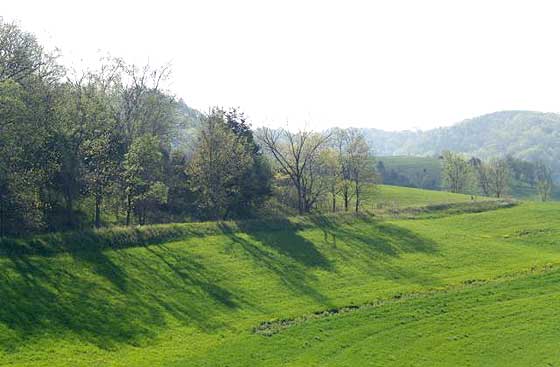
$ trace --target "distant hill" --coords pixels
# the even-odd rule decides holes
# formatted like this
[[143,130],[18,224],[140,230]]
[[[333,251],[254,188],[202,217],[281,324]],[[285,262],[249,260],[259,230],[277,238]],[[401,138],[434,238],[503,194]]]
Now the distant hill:
[[501,111],[462,121],[452,126],[424,131],[413,131],[391,132],[375,129],[363,129],[377,156],[409,155],[418,156],[431,156],[440,154],[443,150],[452,150],[485,159],[500,156],[511,155],[517,158],[531,161],[542,160],[548,164],[554,171],[556,179],[560,180],[560,114],[527,111]]
[[193,147],[197,132],[202,122],[203,114],[199,111],[187,105],[181,98],[177,103],[176,108],[176,113],[180,122],[180,126],[174,143],[175,147],[187,152],[191,150]]

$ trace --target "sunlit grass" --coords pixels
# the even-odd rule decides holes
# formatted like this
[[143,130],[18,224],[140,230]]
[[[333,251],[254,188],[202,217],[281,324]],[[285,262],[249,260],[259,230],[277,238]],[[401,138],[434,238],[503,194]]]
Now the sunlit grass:
[[[381,221],[370,217],[312,217],[273,225],[264,223],[201,224],[205,231],[184,231],[180,240],[156,241],[161,243],[122,246],[116,249],[105,246],[68,246],[53,252],[16,252],[0,255],[0,365],[33,366],[81,366],[302,365],[429,365],[460,365],[460,351],[467,351],[472,365],[520,363],[541,352],[547,356],[534,361],[559,361],[550,347],[560,341],[558,330],[549,322],[555,316],[558,291],[553,270],[525,279],[529,273],[560,265],[560,204],[522,204],[512,208],[427,219]],[[458,289],[415,299],[410,299],[325,320],[307,322],[270,337],[254,334],[252,329],[264,321],[291,318],[333,308],[395,299],[404,295],[442,290],[453,286]],[[497,279],[498,283],[463,289],[464,284]],[[454,312],[429,316],[443,304]],[[502,345],[499,332],[511,327],[511,332]],[[461,348],[464,334],[474,337]],[[486,344],[478,360],[474,352]],[[509,346],[519,331],[522,338]],[[479,309],[471,299],[481,299]],[[330,330],[325,337],[318,329]],[[408,341],[407,350],[399,340]]]

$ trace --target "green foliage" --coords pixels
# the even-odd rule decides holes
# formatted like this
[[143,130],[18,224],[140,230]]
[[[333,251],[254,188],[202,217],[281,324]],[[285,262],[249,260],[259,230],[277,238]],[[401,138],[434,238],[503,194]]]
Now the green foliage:
[[146,135],[136,139],[125,156],[124,167],[124,177],[127,197],[130,204],[129,210],[133,208],[138,216],[140,224],[145,224],[149,211],[158,205],[167,202],[168,187],[163,183],[163,155],[160,149],[159,140],[156,136]]
[[321,133],[303,130],[293,132],[284,129],[276,130],[265,127],[259,130],[259,141],[272,161],[278,177],[278,181],[282,187],[282,195],[283,199],[297,209],[299,214],[309,213],[314,209],[327,190],[328,186],[323,176],[324,168],[321,164],[321,151],[326,148],[331,135],[330,133]]
[[58,163],[57,151],[52,126],[57,124],[52,112],[54,108],[53,99],[56,95],[50,83],[59,73],[59,68],[55,63],[55,58],[40,47],[33,35],[22,31],[14,24],[5,23],[0,19],[0,114],[0,234],[15,234],[33,230],[44,230],[48,225],[51,215],[57,208],[50,203],[48,189],[53,180]]
[[469,119],[449,127],[441,128],[425,131],[386,132],[374,129],[363,129],[368,141],[377,155],[406,155],[429,156],[439,155],[444,151],[448,150],[487,160],[496,157],[504,157],[508,155],[527,161],[535,162],[541,160],[550,167],[556,180],[560,179],[560,147],[557,143],[560,139],[560,115],[552,113],[544,113],[528,111],[501,111]]
[[[426,188],[437,190],[441,189],[441,160],[435,157],[390,156],[378,158],[377,171],[382,182],[388,185],[411,187]],[[526,200],[541,200],[538,190],[536,178],[537,165],[543,164],[538,162],[534,163],[507,156],[506,161],[509,169],[510,177],[507,194],[513,197]],[[478,188],[478,194],[485,196],[493,196],[488,185],[487,164],[482,165],[483,161],[477,158],[472,158],[468,161],[474,169]],[[553,185],[550,198],[556,200],[560,198],[557,186]]]
[[42,78],[48,78],[57,74],[60,67],[56,64],[56,55],[46,52],[33,34],[23,31],[15,22],[11,23],[7,23],[0,17],[0,51],[0,82],[11,80],[17,83],[25,83],[28,78],[34,74]]
[[502,197],[508,192],[510,184],[510,169],[506,160],[502,159],[497,159],[495,158],[490,160],[487,171],[488,175],[488,179],[490,191],[492,195],[498,198]]
[[199,137],[194,156],[187,169],[187,174],[194,191],[198,194],[198,205],[208,219],[225,219],[243,199],[247,194],[243,187],[245,181],[255,164],[252,153],[253,142],[241,132],[237,132],[227,123],[224,111],[214,108],[205,119]]
[[250,126],[244,114],[237,109],[233,108],[225,112],[225,118],[227,125],[235,134],[238,142],[242,144],[246,151],[252,159],[252,165],[250,165],[238,182],[239,190],[239,194],[233,200],[229,210],[231,217],[248,218],[253,217],[258,210],[272,194],[272,170],[269,162],[263,154],[261,148],[256,142]]
[[[110,224],[139,224],[222,217],[241,218],[253,217],[271,194],[271,169],[254,140],[250,126],[242,113],[235,109],[227,111],[215,110],[212,116],[205,116],[174,97],[162,87],[169,77],[169,68],[131,65],[118,58],[101,59],[97,68],[77,74],[68,72],[56,64],[53,56],[44,51],[33,35],[22,31],[16,24],[5,24],[0,20],[0,158],[0,236],[77,229]],[[224,155],[215,157],[202,143],[196,144],[195,135],[211,137],[212,142]],[[205,129],[203,122],[220,119],[219,129]],[[184,171],[187,165],[193,169],[189,178]],[[210,176],[200,173],[213,171]]]
[[550,169],[542,162],[538,162],[536,166],[535,173],[535,178],[537,190],[539,196],[542,201],[546,201],[550,199],[552,194],[553,186],[554,186]]
[[442,183],[444,188],[454,193],[468,193],[472,192],[473,188],[474,177],[472,167],[464,156],[450,151],[447,151],[442,154]]

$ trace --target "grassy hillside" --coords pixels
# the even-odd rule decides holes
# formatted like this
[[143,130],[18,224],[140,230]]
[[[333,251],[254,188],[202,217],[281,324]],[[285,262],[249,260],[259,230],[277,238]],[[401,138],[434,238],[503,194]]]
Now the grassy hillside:
[[[429,190],[398,186],[388,185],[368,185],[363,190],[361,201],[361,209],[364,211],[378,213],[384,212],[389,209],[398,209],[439,204],[466,203],[471,202],[471,195],[457,194],[443,191]],[[321,203],[321,209],[328,212],[331,211],[332,205],[331,199],[329,197]],[[337,211],[343,211],[343,200],[341,196],[337,199]],[[349,210],[354,210],[355,200],[352,196]],[[477,197],[477,201],[488,200],[487,198]]]
[[431,156],[439,154],[446,149],[485,159],[509,154],[517,158],[531,161],[542,160],[553,168],[557,180],[560,180],[560,127],[560,115],[553,113],[545,113],[530,111],[501,111],[465,120],[452,126],[424,131],[387,132],[375,129],[364,129],[370,143],[377,155],[408,155]]
[[[348,215],[300,218],[275,222],[208,223],[149,227],[139,234],[131,235],[132,229],[98,234],[101,240],[73,246],[80,239],[59,235],[59,243],[52,237],[7,244],[10,250],[0,254],[0,365],[35,366],[153,366],[326,365],[419,365],[456,365],[463,351],[470,353],[472,363],[511,365],[525,361],[560,361],[556,348],[560,332],[549,320],[555,316],[558,293],[555,268],[560,264],[560,248],[556,245],[560,229],[559,204],[524,204],[508,209],[427,219],[379,221],[367,216],[355,217]],[[297,320],[271,337],[253,331],[267,321]],[[317,312],[350,306],[356,310],[332,317],[309,316]],[[398,340],[408,340],[404,355],[393,349]],[[179,239],[165,236],[168,226]],[[478,344],[486,347],[481,355],[475,354]],[[138,238],[138,245],[126,239]]]
[[437,189],[441,189],[441,163],[439,159],[434,157],[404,156],[386,156],[377,158],[377,162],[381,162],[383,168],[382,177],[384,183],[390,185],[408,186],[422,188]]
[[427,190],[387,185],[376,185],[367,187],[364,194],[364,208],[368,209],[385,208],[383,207],[396,208],[413,207],[447,203],[471,202],[471,195],[457,194],[443,191]]
[[398,298],[376,306],[365,307],[356,311],[320,316],[290,326],[272,336],[257,338],[251,337],[241,338],[235,343],[224,346],[200,365],[211,365],[225,359],[239,350],[245,350],[245,356],[238,356],[248,365],[253,365],[256,356],[270,365],[333,366],[513,366],[556,365],[560,358],[557,346],[560,335],[556,321],[560,315],[560,311],[551,305],[560,302],[560,272],[556,270],[551,272],[480,284],[473,283],[456,289],[413,296],[406,299]]
[[[436,190],[441,190],[441,163],[438,158],[430,157],[400,156],[377,157],[377,162],[382,162],[383,168],[382,178],[384,183],[388,185],[405,186],[425,188]],[[508,194],[519,199],[540,201],[536,188],[527,183],[512,179],[510,183]],[[552,196],[553,200],[560,200],[560,186],[556,185],[553,189]]]

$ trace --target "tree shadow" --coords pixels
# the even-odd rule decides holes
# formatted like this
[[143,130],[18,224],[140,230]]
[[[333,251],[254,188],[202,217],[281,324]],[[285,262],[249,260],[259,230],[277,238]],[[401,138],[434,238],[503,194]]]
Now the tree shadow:
[[[47,333],[62,336],[70,332],[76,338],[104,349],[114,349],[120,344],[141,345],[153,338],[168,325],[171,318],[184,325],[192,326],[208,332],[227,327],[219,314],[240,307],[241,301],[230,291],[213,282],[213,272],[190,256],[180,256],[164,246],[152,246],[138,252],[112,251],[110,255],[100,251],[78,251],[60,257],[20,256],[0,257],[0,330],[9,331],[9,337],[0,337],[0,348],[8,352],[16,352],[22,342]],[[125,262],[135,272],[125,272]]]
[[[316,289],[311,283],[316,280],[316,277],[306,271],[306,266],[296,261],[291,263],[279,259],[271,252],[257,246],[254,241],[253,232],[249,235],[250,241],[240,234],[232,233],[227,233],[227,236],[231,239],[233,243],[240,245],[246,253],[250,255],[253,261],[260,266],[275,273],[289,289],[299,296],[303,296],[311,298],[315,302],[325,305],[330,305],[328,298]],[[266,246],[266,243],[262,242],[261,243]]]
[[[195,287],[204,291],[214,300],[230,308],[237,308],[239,305],[233,293],[226,289],[217,285],[215,282],[208,278],[209,270],[198,263],[190,262],[185,262],[183,257],[180,258],[167,247],[159,245],[147,247],[147,251],[151,253],[155,256],[163,263],[183,282],[186,287]],[[155,272],[153,276],[159,276]]]
[[[342,223],[336,217],[316,215],[310,218],[322,232],[326,244],[330,243],[333,251],[343,260],[359,268],[365,273],[381,277],[394,282],[415,283],[425,286],[437,286],[442,284],[441,280],[434,276],[395,261],[398,258],[408,254],[428,254],[433,256],[438,254],[438,244],[433,240],[400,226],[383,221],[377,220],[371,216],[363,214],[354,214],[355,220]],[[337,247],[337,242],[346,245]]]
[[[223,314],[243,308],[264,306],[252,304],[243,295],[244,290],[222,286],[223,271],[210,266],[205,266],[187,246],[160,245],[152,244],[126,250],[109,250],[106,246],[74,245],[66,238],[62,248],[48,246],[55,250],[42,253],[43,247],[23,251],[20,246],[15,253],[0,255],[0,347],[8,352],[15,352],[21,342],[47,333],[61,337],[68,333],[83,341],[105,349],[115,349],[119,344],[143,345],[160,333],[171,321],[210,332],[229,327]],[[258,265],[271,271],[295,294],[329,308],[334,306],[318,285],[318,272],[337,272],[336,263],[328,259],[337,255],[336,261],[347,259],[352,266],[361,266],[361,271],[392,279],[409,279],[424,284],[436,282],[430,277],[399,266],[387,261],[408,252],[437,253],[437,247],[435,243],[412,232],[389,223],[380,222],[366,216],[344,221],[340,217],[312,216],[299,223],[288,220],[238,222],[233,225],[216,224],[219,234],[226,236]],[[315,240],[311,241],[301,231],[308,228],[312,231],[323,231],[324,245]],[[131,241],[122,239],[122,243],[130,247]]]
[[396,257],[403,253],[412,253],[417,252],[434,254],[438,251],[437,243],[432,240],[407,229],[387,222],[376,220],[371,216],[359,213],[354,215],[355,221],[346,222],[341,224],[336,217],[321,215],[317,215],[310,217],[317,227],[323,232],[323,236],[326,241],[331,241],[335,246],[337,240],[342,240],[353,244],[368,252],[372,256],[384,255]]
[[315,267],[327,270],[332,270],[332,265],[328,260],[316,247],[314,243],[306,239],[299,234],[301,227],[293,223],[288,218],[280,218],[275,221],[273,228],[266,222],[235,222],[238,228],[253,239],[291,258],[306,267]]

